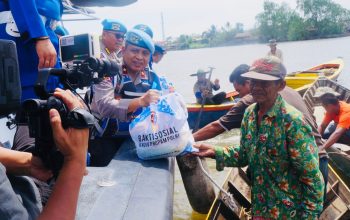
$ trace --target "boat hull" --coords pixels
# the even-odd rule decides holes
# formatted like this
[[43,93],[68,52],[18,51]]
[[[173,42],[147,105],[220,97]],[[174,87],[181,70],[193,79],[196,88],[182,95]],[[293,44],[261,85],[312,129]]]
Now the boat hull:
[[199,125],[199,128],[201,128],[212,122],[217,120],[222,116],[224,115],[234,106],[235,102],[233,101],[231,102],[220,105],[204,105],[201,113],[201,105],[197,104],[191,104],[187,105],[188,114],[188,118],[187,120],[191,129],[194,129],[196,125],[199,115],[201,114]]
[[296,73],[288,74],[285,79],[286,81],[287,86],[288,86],[298,91],[302,96],[310,86],[320,77],[324,76],[329,79],[334,80],[336,80],[342,71],[344,67],[344,62],[343,60],[339,58],[339,59],[332,60],[316,66],[311,68],[307,70]]

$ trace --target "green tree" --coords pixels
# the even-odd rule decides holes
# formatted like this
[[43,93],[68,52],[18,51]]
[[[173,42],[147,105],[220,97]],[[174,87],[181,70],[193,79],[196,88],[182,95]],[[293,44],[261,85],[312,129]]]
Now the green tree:
[[304,16],[305,20],[305,27],[311,37],[323,37],[335,34],[339,34],[344,33],[347,27],[350,17],[349,10],[345,9],[340,5],[335,3],[331,0],[297,0],[297,7],[301,12]]
[[263,41],[267,41],[268,39],[275,38],[279,40],[288,40],[288,34],[289,26],[292,20],[298,16],[296,12],[289,7],[285,2],[280,5],[271,1],[264,1],[263,7],[264,11],[256,16],[257,23],[258,27],[259,38]]
[[289,25],[287,37],[289,41],[302,40],[304,40],[308,38],[308,34],[307,29],[306,31],[304,27],[305,25],[304,20],[299,16],[294,16],[292,17]]
[[192,37],[188,35],[180,35],[177,40],[178,48],[181,49],[189,49],[192,42]]

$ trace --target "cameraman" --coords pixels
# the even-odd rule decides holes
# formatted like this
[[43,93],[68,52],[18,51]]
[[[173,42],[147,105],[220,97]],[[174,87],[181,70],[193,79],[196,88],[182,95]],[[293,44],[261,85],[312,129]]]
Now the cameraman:
[[[30,153],[14,151],[0,147],[0,201],[7,201],[0,204],[0,219],[74,219],[76,210],[78,196],[80,187],[85,170],[89,131],[88,129],[79,129],[69,128],[64,130],[61,124],[61,119],[59,114],[56,109],[51,109],[49,113],[54,138],[56,145],[64,156],[64,163],[56,182],[52,193],[45,207],[42,209],[38,190],[31,179],[21,175],[28,175],[43,180],[47,180],[52,176],[51,172],[45,169],[39,159]],[[65,91],[57,88],[53,95],[62,100],[70,110],[77,108],[82,108],[82,105],[76,97],[69,91]]]

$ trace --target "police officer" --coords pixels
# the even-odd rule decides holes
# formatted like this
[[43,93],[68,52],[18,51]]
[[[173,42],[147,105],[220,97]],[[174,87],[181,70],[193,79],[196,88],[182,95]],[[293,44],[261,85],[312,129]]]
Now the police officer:
[[134,26],[133,29],[141,30],[142,31],[148,34],[151,38],[152,40],[153,38],[153,32],[151,28],[147,25],[143,24],[138,24]]
[[163,57],[166,53],[166,51],[164,47],[163,46],[159,44],[155,44],[155,51],[153,55],[152,54],[153,62],[155,63],[159,63]]
[[110,19],[106,19],[102,21],[103,29],[103,30],[100,43],[101,51],[101,58],[106,58],[110,59],[115,60],[120,63],[122,62],[121,57],[121,51],[124,44],[124,40],[127,30],[126,26],[119,21],[118,20]]
[[[159,94],[157,90],[161,90],[158,76],[153,72],[144,70],[147,66],[151,55],[154,51],[154,45],[151,38],[146,34],[139,30],[132,29],[126,33],[125,46],[122,50],[122,64],[119,65],[119,77],[106,78],[101,82],[93,86],[93,97],[91,105],[91,109],[96,116],[101,119],[100,124],[101,128],[99,128],[96,136],[111,137],[118,137],[117,140],[129,137],[128,127],[130,122],[135,116],[141,112],[142,107],[149,106],[151,102],[156,102],[159,98]],[[92,165],[100,166],[107,165],[114,155],[117,149],[109,145],[104,145],[102,150],[100,147],[91,146],[89,150],[91,154]]]
[[[0,38],[12,40],[16,42],[21,76],[22,90],[22,100],[35,97],[33,87],[38,75],[38,69],[43,68],[55,67],[56,68],[60,67],[57,54],[58,48],[58,38],[54,32],[56,28],[57,21],[61,19],[63,8],[61,0],[40,1],[28,0],[24,1],[20,0],[12,0],[10,1],[0,1]],[[56,78],[50,78],[47,85],[52,90],[57,84]]]
[[[147,25],[143,24],[138,24],[134,26],[133,29],[136,29],[142,31],[147,34],[151,37],[152,40],[153,38],[153,32],[151,28]],[[152,68],[153,62],[153,54],[151,54],[149,62],[149,64],[146,68],[146,71],[148,71],[148,69],[154,69]]]

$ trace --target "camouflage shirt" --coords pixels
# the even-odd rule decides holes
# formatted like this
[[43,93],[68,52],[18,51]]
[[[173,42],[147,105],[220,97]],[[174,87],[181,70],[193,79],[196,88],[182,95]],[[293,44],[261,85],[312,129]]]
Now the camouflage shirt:
[[249,165],[251,169],[252,183],[252,215],[258,219],[315,219],[322,210],[324,182],[318,167],[318,149],[314,139],[311,133],[311,129],[302,119],[302,114],[284,101],[279,94],[274,105],[263,117],[259,126],[257,125],[258,115],[258,105],[254,104],[248,107],[244,115],[241,128],[241,143],[239,147],[234,147],[216,148],[216,153],[217,169],[222,170],[224,166],[244,166]]

